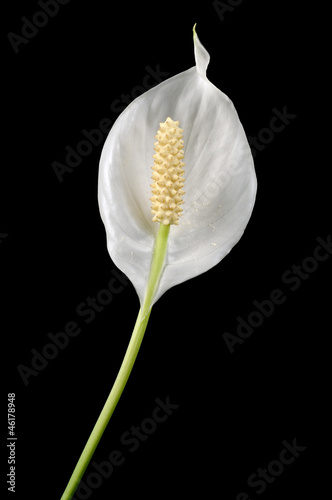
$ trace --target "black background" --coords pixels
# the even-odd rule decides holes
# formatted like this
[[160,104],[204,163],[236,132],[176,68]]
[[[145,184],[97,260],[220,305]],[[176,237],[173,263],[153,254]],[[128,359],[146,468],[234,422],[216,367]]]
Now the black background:
[[[55,161],[65,163],[66,145],[75,148],[83,138],[82,129],[95,129],[103,118],[117,119],[110,104],[143,83],[147,66],[174,75],[194,65],[192,27],[196,21],[198,36],[212,57],[207,77],[233,100],[247,134],[252,137],[268,126],[276,108],[297,116],[254,156],[259,189],[256,204],[245,234],[229,255],[217,266],[205,274],[168,291],[154,307],[141,351],[126,389],[95,454],[97,463],[107,459],[113,449],[121,450],[126,461],[88,497],[95,500],[135,494],[149,498],[189,497],[195,493],[211,498],[235,499],[243,491],[252,499],[301,498],[305,493],[319,499],[323,488],[326,399],[324,352],[327,348],[330,313],[328,278],[332,258],[323,262],[293,291],[281,276],[314,254],[318,236],[324,240],[331,234],[328,165],[318,158],[323,146],[319,116],[323,97],[316,86],[320,53],[311,36],[325,14],[296,1],[284,8],[278,1],[242,1],[222,15],[213,2],[143,3],[123,2],[109,8],[100,0],[82,3],[72,0],[15,53],[6,35],[10,32],[21,34],[23,15],[31,20],[40,7],[37,2],[10,2],[3,30],[4,55],[3,112],[4,161],[1,170],[1,211],[0,234],[2,330],[4,375],[2,444],[5,449],[7,393],[16,393],[16,493],[8,498],[59,499],[112,385],[130,337],[140,304],[130,282],[89,324],[77,314],[76,307],[108,285],[114,265],[109,256],[97,202],[98,165],[102,144],[94,148],[71,173],[65,173],[60,183],[51,165]],[[226,331],[235,335],[238,316],[246,320],[255,307],[252,302],[266,300],[276,287],[287,298],[231,355],[223,336]],[[47,334],[61,332],[69,321],[76,321],[82,330],[38,375],[31,375],[25,386],[16,366],[31,366],[32,348],[40,352],[49,341]],[[249,476],[279,457],[283,441],[294,442],[307,449],[261,494],[246,483]],[[180,405],[133,454],[119,441],[122,434],[152,415],[158,398]]]

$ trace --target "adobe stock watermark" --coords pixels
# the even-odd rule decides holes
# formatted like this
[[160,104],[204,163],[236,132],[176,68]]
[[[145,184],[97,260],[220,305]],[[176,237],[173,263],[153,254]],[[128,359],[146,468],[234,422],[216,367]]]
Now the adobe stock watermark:
[[6,233],[0,233],[0,245],[8,236],[8,234]]
[[71,339],[77,337],[82,331],[84,324],[90,324],[95,318],[97,314],[102,312],[112,301],[114,296],[122,292],[129,282],[126,276],[116,269],[111,270],[112,276],[106,287],[100,289],[94,297],[89,296],[83,301],[78,304],[75,310],[77,316],[83,323],[79,324],[79,320],[75,319],[67,322],[61,330],[54,334],[50,331],[47,335],[47,342],[37,350],[36,348],[31,349],[32,356],[30,360],[27,364],[18,364],[17,370],[25,386],[29,384],[32,378],[37,376],[49,366],[50,361],[56,359],[61,352],[68,347]]
[[299,445],[296,438],[294,438],[291,443],[286,440],[282,441],[283,447],[279,454],[278,458],[270,461],[265,468],[260,467],[248,477],[247,482],[248,487],[251,488],[250,493],[244,492],[239,493],[236,497],[236,500],[253,500],[252,494],[259,495],[263,493],[267,490],[268,486],[274,483],[277,477],[281,476],[287,467],[295,462],[295,461],[308,447]]
[[271,143],[274,139],[275,135],[285,130],[286,126],[288,126],[297,116],[297,115],[288,111],[287,106],[283,106],[281,111],[276,108],[272,108],[273,115],[269,123],[268,127],[261,128],[256,136],[248,136],[248,140],[252,153],[254,159],[259,151],[263,151],[267,145]]
[[[74,171],[82,162],[88,156],[98,147],[103,143],[106,136],[109,132],[115,120],[105,116],[95,128],[88,130],[84,128],[81,132],[82,139],[74,146],[68,145],[65,147],[66,155],[63,163],[54,160],[51,165],[59,182],[63,182],[65,175]],[[132,88],[130,93],[122,93],[119,98],[114,99],[111,104],[110,108],[113,114],[118,115],[136,98],[163,81],[169,76],[170,72],[161,71],[160,64],[157,64],[154,70],[149,65],[145,67],[146,73],[142,81],[141,85],[137,85]]]
[[262,325],[266,319],[271,317],[276,310],[278,306],[284,304],[289,296],[289,292],[294,292],[298,290],[304,282],[308,280],[312,274],[316,272],[319,268],[332,254],[332,236],[330,233],[326,238],[316,237],[317,244],[310,255],[304,258],[300,264],[294,264],[281,275],[282,287],[273,289],[265,299],[261,300],[255,300],[252,302],[253,308],[245,317],[239,316],[236,319],[236,325],[234,333],[224,332],[222,336],[228,349],[231,354],[235,352],[236,347],[244,343],[246,339],[250,338],[254,331]]
[[30,19],[25,16],[21,17],[22,24],[21,29],[21,33],[19,34],[12,32],[7,33],[7,37],[15,53],[18,53],[22,45],[28,44],[31,39],[35,38],[39,31],[47,25],[50,19],[55,17],[58,13],[61,5],[67,5],[71,0],[39,0],[37,3],[41,10],[36,11],[30,18]]
[[213,6],[215,9],[221,22],[223,22],[225,18],[225,14],[234,11],[236,7],[237,7],[243,3],[243,0],[228,0],[222,1],[218,0],[214,0],[213,2]]
[[102,486],[107,479],[111,477],[118,467],[122,465],[126,462],[128,455],[128,451],[131,454],[137,451],[143,443],[147,441],[151,435],[155,433],[162,423],[166,422],[173,412],[178,409],[180,405],[170,401],[170,397],[168,396],[162,400],[159,398],[154,399],[156,404],[150,416],[145,418],[137,425],[133,425],[121,435],[120,439],[121,449],[115,449],[111,451],[106,459],[100,462],[93,461],[90,466],[93,470],[80,482],[72,500],[87,500],[93,493],[93,491]]

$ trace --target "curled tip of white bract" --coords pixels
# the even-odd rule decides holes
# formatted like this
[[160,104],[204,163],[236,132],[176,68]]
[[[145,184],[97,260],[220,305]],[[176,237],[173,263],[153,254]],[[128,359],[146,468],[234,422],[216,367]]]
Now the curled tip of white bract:
[[179,121],[174,121],[168,117],[164,123],[160,123],[160,127],[156,136],[157,141],[155,147],[156,154],[153,155],[154,161],[152,177],[153,181],[151,185],[153,195],[150,199],[152,202],[151,212],[154,216],[152,220],[167,225],[173,224],[178,225],[178,221],[182,211],[181,205],[184,203],[182,198],[185,193],[182,188],[184,185],[184,180],[183,176],[184,172],[183,168],[185,164],[181,161],[184,157],[183,150],[184,143],[182,139],[182,134],[183,130],[179,127]]
[[210,59],[210,55],[201,43],[196,32],[196,23],[193,28],[194,46],[194,50],[196,66],[197,72],[204,78],[206,78],[206,73],[207,69]]

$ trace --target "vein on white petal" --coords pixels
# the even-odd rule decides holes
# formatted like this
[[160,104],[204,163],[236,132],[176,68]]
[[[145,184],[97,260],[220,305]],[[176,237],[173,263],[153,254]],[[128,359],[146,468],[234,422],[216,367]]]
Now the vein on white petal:
[[[204,158],[205,155],[210,154],[209,158],[216,152],[216,148],[213,149],[208,146],[210,146],[209,142],[212,134],[215,133],[216,124],[220,118],[219,114],[222,112],[221,109],[222,107],[226,108],[227,114],[224,118],[223,123],[223,135],[220,140],[221,143],[224,142],[224,137],[227,136],[228,132],[230,129],[230,124],[232,115],[232,111],[237,112],[226,105],[229,104],[227,101],[221,103],[221,100],[223,100],[223,95],[220,95],[218,101],[218,109],[215,113],[215,116],[213,126],[210,127],[210,132],[208,136],[205,140],[205,144],[200,153],[200,155],[195,157],[195,161],[190,170],[186,176],[187,183],[191,176],[191,172],[196,171],[195,167],[197,162],[204,165],[208,163],[208,158]],[[232,151],[227,148],[228,156],[225,160],[225,164]],[[236,115],[235,122],[238,129],[239,124],[239,120]],[[190,150],[190,141],[187,144],[187,149]],[[203,123],[202,126],[204,126],[204,114],[201,118]],[[222,149],[219,142],[218,144],[218,149]],[[201,156],[205,160],[201,162]],[[199,175],[198,171],[195,175]],[[220,94],[222,93],[217,89]]]
[[[237,206],[242,200],[245,195],[247,195],[247,190],[253,179],[250,177],[245,187],[242,191],[240,196],[237,200],[235,204],[219,217],[214,220],[214,224],[215,224],[228,217],[226,217],[230,212],[235,210]],[[199,232],[206,230],[207,226],[195,228],[188,232],[184,234],[178,236],[177,239],[184,241],[190,234],[190,238],[192,241],[194,233],[196,241],[202,241],[202,238],[199,238]],[[223,247],[234,235],[221,245],[217,245],[211,253]],[[231,225],[234,221],[232,218],[223,228],[223,231]],[[194,242],[192,245],[186,246],[186,251],[191,248],[196,246],[198,244]],[[251,210],[248,210],[244,219],[246,221]],[[196,259],[190,259],[188,260],[184,260],[184,262],[190,262]],[[236,217],[236,212],[233,216]],[[204,258],[205,254],[201,257]],[[235,234],[239,231],[237,231],[233,234]]]
[[[147,166],[148,166],[148,162],[149,160],[152,168],[153,156],[153,150],[154,140],[153,142],[154,134],[151,138],[151,159],[146,157],[149,153],[145,147],[145,161]],[[148,132],[148,129],[150,134],[150,130],[148,126],[145,127],[144,144],[148,144],[147,137],[147,130]],[[146,170],[147,182],[150,183],[151,181],[151,175],[150,171],[147,167]],[[149,106],[146,115],[146,119],[150,112],[151,106],[151,99],[149,102]],[[154,131],[157,132],[157,131],[158,130]]]
[[[228,165],[234,149],[238,135],[241,130],[240,124],[241,123],[237,122],[235,137],[233,133],[233,141],[230,149],[228,149],[228,154],[224,161],[225,169],[221,168],[215,171],[213,178],[210,178],[210,182],[204,184],[204,191],[197,192],[197,197],[192,197],[192,203],[186,207],[184,205],[184,211],[183,215],[190,214],[191,210],[195,203],[198,203],[201,198],[205,195],[206,190],[208,190],[211,185],[215,180],[221,173],[223,171],[228,172],[228,169],[226,168]],[[202,155],[206,154],[205,147],[201,154],[204,161],[200,164],[209,164],[211,157],[216,155],[220,148],[213,150],[208,150],[211,151],[210,155],[206,158]],[[203,175],[203,170],[200,166],[201,171],[201,175]],[[218,118],[216,116],[216,121]],[[194,170],[192,168],[191,172]]]
[[[187,124],[189,121],[188,116],[190,113],[192,109],[191,103],[196,96],[195,89],[197,88],[199,81],[195,78],[194,88],[192,91],[192,93],[189,106],[187,106],[187,112],[185,117],[182,121],[183,124]],[[188,128],[184,129],[184,136],[185,142],[184,147],[184,151],[190,149],[190,139],[192,131],[195,127],[195,123],[194,122],[190,129],[188,135]],[[193,86],[193,82],[189,78],[188,85]],[[182,90],[182,94],[184,94],[186,87]],[[192,170],[193,166],[192,167],[191,165],[190,170]],[[199,111],[196,111],[196,116],[198,112]],[[181,96],[180,95],[179,102],[181,98]],[[186,176],[187,180],[188,176]]]
[[[218,120],[218,113],[216,113],[215,120],[213,125],[214,126],[210,128],[210,131],[208,137],[205,142],[204,148],[201,151],[199,156],[195,157],[195,161],[192,166],[190,170],[190,171],[186,177],[186,181],[188,182],[191,174],[195,169],[196,164],[200,162],[200,157],[206,155],[206,145],[210,139],[211,135],[214,131],[213,129],[217,120]],[[206,158],[205,158],[203,163],[208,163],[208,159]],[[190,149],[189,140],[188,142],[188,149]],[[210,151],[210,157],[214,152]],[[220,103],[218,103],[219,108],[220,107]],[[194,127],[192,127],[191,132],[193,128]]]
[[[229,207],[227,211],[223,212],[219,217],[215,218],[212,222],[215,223],[219,221],[221,219],[226,217],[229,212],[233,211],[240,202],[247,190],[249,185],[252,181],[253,180],[251,176],[250,176],[244,188],[241,188],[241,193],[239,198],[237,199],[235,204]],[[197,227],[192,229],[192,230],[185,233],[181,235],[178,236],[180,237],[184,237],[189,234],[192,234],[197,231],[203,230],[206,228],[206,224],[202,227]]]
[[[124,227],[118,220],[111,210],[108,209],[107,212],[107,218],[111,218],[113,221],[113,225],[118,227],[122,230],[120,231],[125,234],[129,240],[131,240],[137,243],[137,244],[145,246],[142,242],[140,242],[133,237],[132,234],[128,233],[128,232]],[[109,238],[109,233],[107,230],[107,235]]]
[[[128,168],[125,167],[126,164],[130,168],[136,168],[132,167],[123,161],[123,151],[122,142],[120,142],[119,147],[120,160],[120,164],[122,168],[122,174],[125,179],[125,184],[127,188],[127,192],[130,193],[130,196],[137,210],[141,215],[140,220],[146,221],[146,214],[144,213],[142,208],[135,196],[135,191],[133,188],[132,183],[128,178],[129,173],[127,172]],[[126,134],[122,133],[123,120],[120,124],[121,133],[119,137],[125,137],[126,139]],[[122,200],[125,201],[122,196],[120,190],[116,184],[116,188]],[[133,145],[134,151],[137,149]],[[137,167],[138,169],[138,162]],[[135,140],[136,142],[136,137]]]
[[[160,100],[163,107],[165,104],[165,99],[160,99],[160,94],[163,92],[170,94],[170,89],[176,80],[184,77],[186,79],[187,77],[186,72],[183,72],[174,76],[164,82],[161,83],[162,89],[158,90],[158,86],[152,89],[153,95],[150,101],[149,106],[149,114],[156,116],[157,127],[161,121],[165,121],[168,116],[160,116]],[[174,95],[172,92],[171,97],[172,98],[167,100],[167,112],[172,113],[172,108],[178,101],[178,97],[177,95],[174,101]],[[171,115],[171,118],[176,120],[177,118]],[[157,133],[158,128],[153,132]],[[157,100],[157,107],[155,105]],[[150,110],[155,107],[155,109]]]

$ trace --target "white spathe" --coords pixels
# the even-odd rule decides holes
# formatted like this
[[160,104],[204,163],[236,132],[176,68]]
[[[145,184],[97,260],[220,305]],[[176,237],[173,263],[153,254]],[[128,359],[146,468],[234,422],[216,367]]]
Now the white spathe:
[[98,197],[101,216],[106,229],[108,250],[114,263],[132,282],[143,305],[155,238],[159,224],[152,221],[151,208],[151,182],[155,136],[161,123],[168,117],[179,121],[183,130],[185,174],[183,213],[177,226],[171,226],[164,268],[153,303],[157,301],[166,290],[206,271],[221,261],[239,240],[250,218],[255,200],[257,185],[250,147],[234,106],[230,99],[207,79],[206,72],[210,56],[194,33],[195,66],[165,81],[136,99],[123,111],[114,124],[107,138],[101,156],[99,172]]

